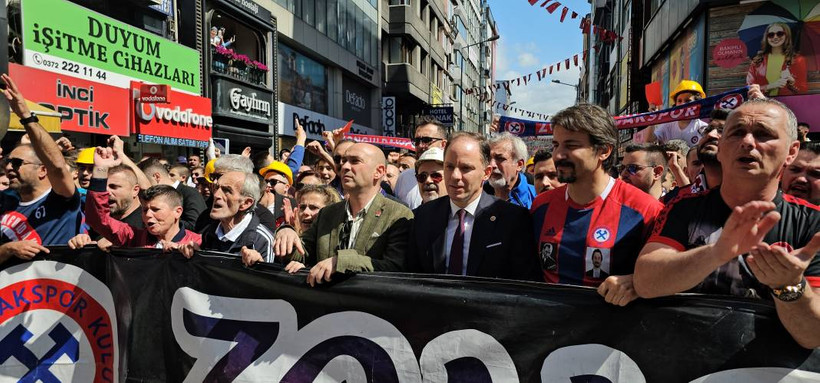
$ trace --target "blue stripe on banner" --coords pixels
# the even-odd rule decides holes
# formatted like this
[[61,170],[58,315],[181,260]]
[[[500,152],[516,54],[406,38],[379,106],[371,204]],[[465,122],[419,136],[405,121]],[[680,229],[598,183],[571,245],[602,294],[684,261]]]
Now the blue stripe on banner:
[[583,278],[585,270],[585,264],[586,242],[592,215],[595,209],[586,209],[578,210],[570,207],[567,212],[557,258],[559,277],[559,283],[579,285],[583,285]]
[[[615,120],[617,129],[629,129],[649,126],[673,121],[708,118],[710,114],[715,108],[734,109],[748,99],[748,87],[743,87],[726,92],[687,104],[654,112],[650,112],[633,115],[616,116]],[[546,121],[536,121],[513,118],[502,116],[499,120],[499,131],[506,131],[518,136],[543,136],[552,134],[551,123]]]

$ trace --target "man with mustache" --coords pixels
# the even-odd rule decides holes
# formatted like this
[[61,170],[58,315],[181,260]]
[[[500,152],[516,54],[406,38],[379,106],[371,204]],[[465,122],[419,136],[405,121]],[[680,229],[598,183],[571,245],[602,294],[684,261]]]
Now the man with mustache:
[[[415,177],[415,161],[410,154],[406,154],[399,158],[399,164],[397,165],[401,171],[394,190],[395,196],[407,205],[411,209],[418,207],[422,202],[421,195]],[[424,152],[431,148],[438,148],[442,149],[446,146],[447,140],[447,129],[442,123],[435,119],[430,117],[422,117],[416,126],[414,137],[414,143],[416,151],[416,156],[420,157]]]
[[[614,159],[614,148],[619,139],[613,118],[602,107],[586,104],[568,107],[553,117],[553,155],[558,173],[558,180],[567,185],[539,194],[533,204],[532,211],[538,243],[538,257],[541,261],[544,280],[548,282],[596,287],[600,295],[611,304],[624,306],[638,297],[631,284],[635,260],[663,206],[658,200],[630,185],[609,175],[607,170]],[[595,279],[587,276],[586,271],[593,268],[592,259],[587,256],[594,248],[609,255],[607,279]]]
[[625,153],[620,170],[620,176],[621,180],[636,187],[656,199],[661,198],[663,177],[665,171],[665,159],[663,149],[656,145],[646,145],[634,144],[628,146],[624,149]]
[[489,140],[491,151],[491,160],[492,172],[485,188],[486,192],[498,198],[528,209],[532,206],[532,202],[536,195],[534,187],[528,183],[523,171],[527,158],[527,148],[525,143],[519,138],[508,132],[494,134]]
[[781,185],[782,190],[786,193],[810,202],[816,205],[820,205],[820,143],[803,141],[795,161],[787,167],[783,174]]
[[[537,261],[533,256],[532,220],[526,209],[496,198],[482,191],[482,184],[491,174],[490,146],[486,138],[475,133],[459,132],[448,143],[444,152],[444,181],[448,195],[423,204],[414,211],[415,219],[411,234],[407,257],[408,271],[417,272],[528,280],[536,280],[540,278]],[[423,156],[430,152],[439,149],[429,149]],[[424,172],[420,166],[420,175]]]
[[430,148],[421,156],[415,164],[416,177],[421,195],[423,204],[447,195],[447,191],[442,183],[443,179],[443,167],[444,155],[442,150],[438,148]]
[[652,236],[641,252],[635,268],[634,287],[641,297],[648,298],[668,295],[686,291],[772,299],[781,322],[797,343],[809,349],[820,346],[820,280],[820,258],[816,255],[820,247],[820,208],[783,193],[778,189],[779,179],[786,167],[794,162],[799,150],[796,118],[788,107],[775,100],[753,99],[742,104],[730,113],[720,140],[718,154],[723,174],[723,185],[702,193],[683,197],[667,205],[655,226]]

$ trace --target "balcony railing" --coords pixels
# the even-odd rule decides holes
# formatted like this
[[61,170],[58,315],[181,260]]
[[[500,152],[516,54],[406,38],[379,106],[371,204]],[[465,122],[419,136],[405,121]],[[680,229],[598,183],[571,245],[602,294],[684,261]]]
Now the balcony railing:
[[238,54],[228,49],[211,46],[211,68],[212,72],[218,73],[229,76],[244,82],[257,85],[266,85],[267,76],[266,76],[268,69],[264,64],[251,60],[246,56]]

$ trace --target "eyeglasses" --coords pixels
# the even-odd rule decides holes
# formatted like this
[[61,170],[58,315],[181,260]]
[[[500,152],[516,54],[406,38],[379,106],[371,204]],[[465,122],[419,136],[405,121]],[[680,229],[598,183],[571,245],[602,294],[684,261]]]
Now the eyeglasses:
[[771,32],[767,33],[767,38],[781,37],[785,36],[785,32],[783,31],[780,31],[776,32]]
[[422,144],[428,145],[434,142],[442,140],[442,138],[430,137],[415,137],[414,142],[415,146],[420,146],[418,145]]
[[211,172],[209,179],[210,177],[211,183],[216,183],[222,175],[222,173],[213,172],[212,174]]
[[421,173],[417,173],[416,176],[416,180],[420,183],[422,183],[426,181],[429,176],[435,183],[440,183],[443,179],[443,174],[438,172],[433,172],[428,174],[427,172],[423,172]]
[[640,171],[644,169],[650,167],[636,164],[629,164],[627,165],[621,165],[619,168],[619,173],[623,173],[625,171],[629,173],[631,175],[635,175]]
[[271,178],[271,179],[266,180],[266,182],[269,186],[273,188],[274,187],[278,184],[283,184],[287,186],[288,184],[288,183],[275,178]]
[[11,165],[14,170],[18,170],[21,166],[27,164],[36,165],[40,165],[42,164],[26,161],[21,158],[9,158],[8,161]]

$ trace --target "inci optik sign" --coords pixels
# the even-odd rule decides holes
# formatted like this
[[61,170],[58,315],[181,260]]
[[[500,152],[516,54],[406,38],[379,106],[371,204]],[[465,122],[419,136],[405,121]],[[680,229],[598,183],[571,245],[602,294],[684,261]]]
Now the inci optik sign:
[[214,106],[215,114],[228,117],[254,122],[269,124],[273,122],[272,100],[273,96],[272,92],[263,89],[248,86],[226,79],[219,77],[214,77],[215,90],[214,95]]
[[128,89],[131,80],[140,80],[152,83],[167,84],[182,91],[199,94],[201,90],[200,81],[200,57],[197,51],[117,21],[64,0],[22,0],[24,46],[24,63],[29,66]]

